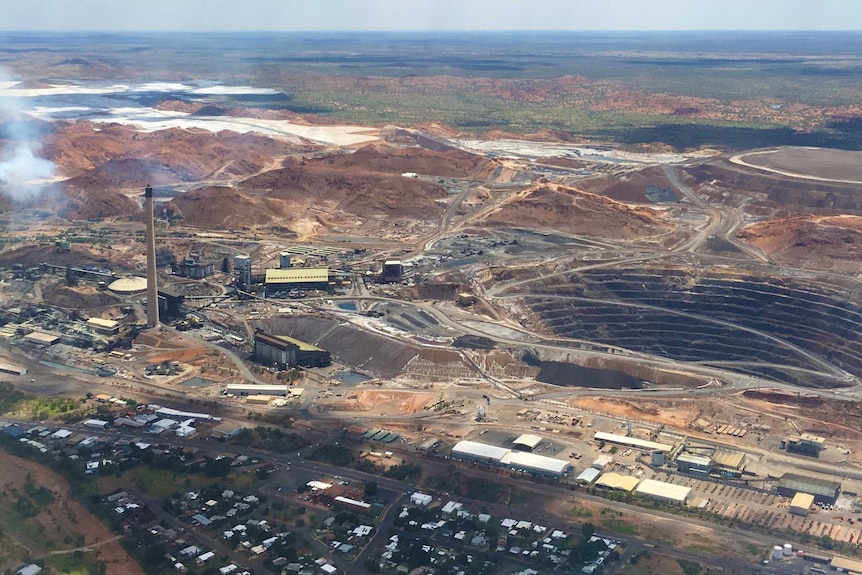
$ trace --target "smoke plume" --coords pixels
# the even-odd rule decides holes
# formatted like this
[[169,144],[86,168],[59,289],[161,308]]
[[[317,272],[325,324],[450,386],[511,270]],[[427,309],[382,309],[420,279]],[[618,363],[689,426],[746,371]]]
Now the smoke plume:
[[[34,198],[41,190],[46,180],[54,176],[56,167],[53,162],[37,156],[41,146],[42,130],[37,121],[23,113],[23,102],[18,98],[7,96],[0,91],[0,155],[0,187],[5,195],[17,202],[25,202]],[[7,85],[14,82],[4,70],[0,69],[0,85]]]

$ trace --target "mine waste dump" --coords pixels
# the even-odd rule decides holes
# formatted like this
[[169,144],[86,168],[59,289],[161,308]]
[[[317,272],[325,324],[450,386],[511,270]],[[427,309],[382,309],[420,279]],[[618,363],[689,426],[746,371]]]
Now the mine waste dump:
[[546,330],[558,336],[596,341],[685,362],[696,362],[737,372],[807,387],[835,387],[847,385],[846,374],[862,375],[862,307],[857,294],[851,289],[803,279],[778,278],[767,274],[697,270],[670,266],[639,269],[592,270],[547,278],[530,286],[530,293],[522,296],[525,306],[532,311]]
[[522,359],[526,364],[541,368],[535,380],[545,383],[557,385],[607,389],[642,389],[642,381],[622,371],[609,369],[599,369],[579,366],[571,363],[541,360],[531,353],[525,353]]

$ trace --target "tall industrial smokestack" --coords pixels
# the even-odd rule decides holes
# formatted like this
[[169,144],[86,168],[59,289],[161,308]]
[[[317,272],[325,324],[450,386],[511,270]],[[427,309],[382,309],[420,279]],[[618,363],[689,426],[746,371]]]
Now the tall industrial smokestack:
[[146,226],[146,245],[147,267],[147,323],[149,327],[157,327],[159,323],[158,294],[157,283],[155,244],[153,189],[148,185],[145,190]]

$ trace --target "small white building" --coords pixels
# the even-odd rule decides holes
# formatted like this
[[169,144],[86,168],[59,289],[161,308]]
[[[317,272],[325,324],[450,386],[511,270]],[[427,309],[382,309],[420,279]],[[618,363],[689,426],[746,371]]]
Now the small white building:
[[412,504],[420,507],[424,507],[430,504],[433,499],[431,495],[425,494],[418,492],[414,492],[411,496],[410,500]]

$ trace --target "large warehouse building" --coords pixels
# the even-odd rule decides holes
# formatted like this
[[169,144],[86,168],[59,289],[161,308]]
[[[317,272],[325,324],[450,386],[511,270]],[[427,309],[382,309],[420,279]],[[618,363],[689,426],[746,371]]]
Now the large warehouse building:
[[834,504],[836,501],[840,492],[841,486],[840,482],[824,479],[815,478],[791,473],[786,473],[779,479],[778,492],[781,496],[788,497],[794,497],[798,492],[808,493],[814,496],[814,501],[818,503],[823,503]]
[[451,457],[455,459],[480,462],[490,465],[507,467],[512,470],[558,479],[568,473],[571,467],[568,461],[505,448],[471,441],[461,441],[452,448]]
[[519,451],[511,451],[501,458],[500,463],[508,467],[512,470],[558,479],[567,474],[572,467],[567,461],[540,455]]
[[286,336],[273,336],[260,331],[254,333],[254,356],[256,360],[267,365],[274,365],[281,369],[298,366],[310,368],[315,367],[324,367],[330,365],[331,357],[328,351],[302,341]]
[[645,479],[635,488],[635,493],[653,498],[664,502],[682,505],[686,503],[691,493],[691,488],[683,485],[679,485],[650,479]]
[[451,458],[469,461],[475,461],[490,464],[499,464],[500,460],[510,451],[509,449],[481,443],[470,441],[459,441],[453,448],[451,454]]

